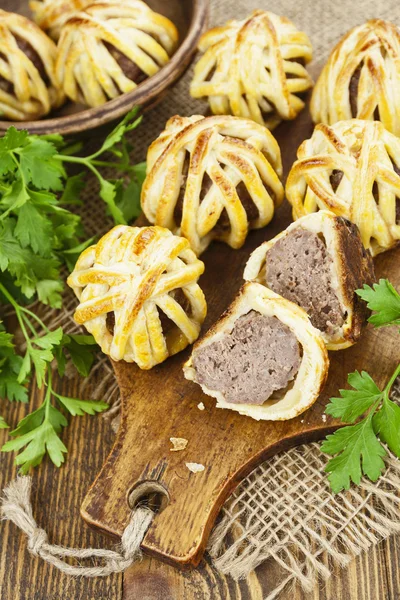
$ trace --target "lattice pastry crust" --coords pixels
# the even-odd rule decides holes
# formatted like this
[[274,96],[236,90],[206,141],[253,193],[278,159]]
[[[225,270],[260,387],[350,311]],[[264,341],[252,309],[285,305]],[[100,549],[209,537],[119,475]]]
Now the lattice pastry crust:
[[273,217],[275,208],[283,199],[284,190],[280,180],[282,169],[280,150],[276,140],[266,128],[250,120],[229,116],[204,117],[197,115],[189,118],[175,116],[168,121],[165,130],[149,148],[147,159],[147,176],[142,189],[141,205],[147,218],[151,223],[169,228],[174,232],[187,238],[196,254],[202,253],[213,239],[222,240],[235,249],[243,245],[249,229],[265,227]]
[[184,374],[187,379],[197,382],[193,359],[199,349],[220,339],[225,334],[229,334],[235,326],[235,322],[242,316],[253,310],[263,315],[277,318],[290,329],[297,339],[302,349],[301,363],[292,387],[282,395],[274,394],[273,399],[267,400],[262,405],[236,404],[227,402],[220,391],[209,389],[205,386],[200,384],[204,393],[215,398],[217,402],[217,407],[234,410],[258,420],[289,420],[302,413],[316,401],[325,383],[328,371],[329,363],[327,351],[323,340],[318,331],[311,324],[305,311],[293,303],[285,299],[258,283],[248,282],[241,289],[238,295],[228,309],[222,316],[211,328],[202,339],[195,344],[190,358],[184,366]]
[[400,136],[400,105],[399,101],[400,91],[400,29],[387,21],[374,19],[352,29],[342,39],[333,50],[316,84],[312,97],[310,109],[315,124],[321,122],[329,125],[341,120],[356,118],[367,120],[380,120],[390,132]]
[[343,324],[337,327],[332,332],[320,331],[328,350],[339,350],[349,347],[358,341],[369,314],[365,303],[355,294],[355,290],[360,289],[365,284],[372,285],[375,280],[373,263],[370,253],[363,248],[357,227],[342,217],[338,217],[329,211],[324,210],[307,215],[296,221],[272,239],[261,244],[251,255],[246,265],[244,276],[245,281],[255,281],[266,286],[266,258],[269,251],[278,241],[288,237],[293,232],[305,229],[323,239],[330,262],[330,282],[340,304],[341,312],[345,317]]
[[196,281],[204,270],[204,264],[196,258],[186,239],[175,236],[168,230],[158,227],[130,227],[121,225],[114,228],[99,240],[97,244],[90,247],[82,253],[67,283],[75,292],[80,302],[74,316],[76,322],[84,325],[94,337],[104,353],[110,355],[113,360],[119,361],[136,362],[141,369],[149,369],[181,350],[197,339],[206,314],[205,296]]
[[49,113],[51,109],[60,106],[64,100],[64,94],[57,85],[55,74],[55,66],[56,46],[37,25],[21,15],[0,10],[0,114],[5,118],[17,121],[35,120]]
[[304,101],[299,95],[312,87],[312,80],[304,66],[312,59],[312,46],[306,34],[297,30],[294,24],[286,18],[270,12],[258,10],[242,21],[231,20],[224,26],[211,29],[200,38],[199,48],[204,54],[195,67],[194,76],[190,90],[192,96],[196,98],[207,97],[213,114],[229,114],[249,118],[272,129],[282,120],[293,120],[304,107]]
[[84,103],[92,107],[102,105],[107,101],[136,88],[140,81],[157,73],[169,60],[177,45],[178,35],[175,25],[167,18],[153,11],[142,0],[126,0],[122,2],[106,0],[89,6],[69,19],[63,27],[59,41],[56,69],[58,81],[63,84],[66,95],[74,101]]
[[386,130],[380,122],[373,122],[354,119],[337,123],[330,127],[323,124],[317,125],[311,138],[303,142],[297,153],[298,159],[294,164],[287,180],[286,191],[287,197],[293,208],[293,218],[297,219],[306,214],[322,209],[328,209],[340,216],[344,216],[358,226],[364,246],[371,251],[373,256],[394,246],[400,238],[400,145],[400,140]]
[[45,31],[57,42],[62,28],[65,23],[72,14],[83,9],[95,0],[30,0],[29,6],[33,14],[34,19],[38,26]]

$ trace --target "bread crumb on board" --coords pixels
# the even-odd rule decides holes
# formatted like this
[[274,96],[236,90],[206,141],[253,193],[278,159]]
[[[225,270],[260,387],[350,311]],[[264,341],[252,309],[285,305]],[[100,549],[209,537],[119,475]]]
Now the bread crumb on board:
[[185,463],[186,466],[191,472],[196,473],[203,471],[204,471],[205,468],[204,465],[197,463]]
[[188,442],[188,440],[184,438],[179,438],[171,437],[170,440],[174,447],[170,448],[170,451],[180,451],[184,450],[187,446]]
[[203,411],[204,409],[205,411],[205,407],[203,403],[203,402],[200,402],[197,406],[199,410]]

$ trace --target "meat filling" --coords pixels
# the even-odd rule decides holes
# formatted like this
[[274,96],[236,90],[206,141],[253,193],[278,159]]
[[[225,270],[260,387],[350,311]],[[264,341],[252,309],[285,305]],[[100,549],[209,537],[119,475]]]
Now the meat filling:
[[[396,197],[396,224],[400,224],[400,198],[398,197]],[[393,168],[397,175],[400,175],[400,169],[392,160]]]
[[[170,294],[179,305],[184,309],[186,313],[190,313],[191,306],[189,301],[180,287],[178,290],[173,290]],[[161,323],[162,328],[164,335],[168,333],[174,327],[176,327],[176,325],[166,314],[159,310],[159,316]]]
[[[236,191],[246,212],[247,216],[249,222],[255,221],[259,216],[259,211],[247,189],[246,184],[242,181],[236,186]],[[174,210],[174,220],[177,226],[181,225],[183,205],[190,162],[190,156],[188,152],[182,168],[182,179],[180,191]],[[224,208],[214,228],[219,234],[230,230],[230,223],[228,214],[225,208]],[[210,189],[213,182],[206,172],[203,178],[200,194],[200,204]],[[273,197],[272,191],[268,189],[269,194]]]
[[[170,294],[187,313],[189,313],[191,306],[189,301],[180,287],[178,290],[173,290]],[[168,333],[172,328],[176,326],[174,322],[164,313],[159,309],[159,316],[163,332],[164,335]],[[115,314],[113,311],[107,313],[106,318],[106,328],[113,336],[115,327]]]
[[[43,63],[39,55],[33,47],[27,42],[22,38],[15,36],[16,41],[19,48],[27,57],[31,61],[38,71],[45,84],[49,86],[49,78]],[[14,86],[12,82],[1,76],[0,77],[0,89],[4,91],[9,94],[14,94]],[[7,58],[4,54],[0,53],[1,58],[7,62]]]
[[332,335],[337,328],[342,326],[345,318],[337,296],[331,284],[331,270],[332,260],[327,251],[325,245],[318,235],[302,228],[298,228],[276,242],[268,252],[266,256],[266,284],[270,289],[300,306],[307,312],[313,325],[320,330]]
[[294,379],[300,366],[301,358],[299,343],[290,329],[276,318],[262,315],[253,310],[238,319],[231,333],[225,335],[219,340],[201,348],[192,358],[198,383],[203,384],[209,389],[221,392],[228,403],[261,405],[270,398],[274,392],[285,389],[290,381]]
[[[356,69],[353,74],[350,80],[349,89],[349,98],[351,110],[351,114],[353,118],[356,118],[358,114],[358,91],[361,72],[364,63],[362,61]],[[374,120],[380,121],[379,107],[376,107],[374,114]]]
[[106,42],[105,45],[114,59],[116,61],[126,77],[137,84],[141,83],[147,76],[139,67],[124,54],[119,51],[116,47]]
[[330,182],[334,193],[335,192],[336,192],[343,177],[343,171],[337,170],[333,170],[330,176]]
[[[334,193],[336,192],[343,177],[343,171],[338,170],[334,169],[330,176],[330,182]],[[400,198],[396,197],[396,223],[399,224],[400,222]],[[376,182],[374,182],[373,188],[372,192],[375,200],[378,202],[379,200],[378,186]],[[392,162],[394,171],[400,176],[400,168]]]

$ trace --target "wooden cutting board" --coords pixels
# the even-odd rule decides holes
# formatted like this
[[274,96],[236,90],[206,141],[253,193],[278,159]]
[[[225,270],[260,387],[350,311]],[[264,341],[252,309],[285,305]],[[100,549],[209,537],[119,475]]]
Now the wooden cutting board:
[[[358,344],[349,349],[330,354],[331,365],[327,384],[318,401],[298,418],[283,422],[258,422],[232,411],[215,408],[215,400],[202,394],[200,387],[183,379],[182,366],[189,356],[190,348],[149,371],[141,371],[134,365],[119,363],[113,365],[122,395],[121,423],[114,446],[105,464],[83,502],[81,514],[90,525],[114,536],[120,537],[129,520],[131,492],[138,495],[159,489],[165,494],[161,510],[155,517],[142,543],[143,552],[178,566],[197,565],[202,557],[210,530],[225,500],[241,480],[255,467],[267,458],[294,445],[320,439],[337,427],[338,423],[329,418],[324,420],[323,415],[327,400],[345,386],[348,372],[367,369],[379,386],[384,384],[400,360],[399,339],[396,327],[376,330],[369,326]],[[285,202],[269,226],[263,230],[251,233],[244,247],[236,251],[220,243],[214,243],[202,257],[207,268],[200,281],[208,302],[208,314],[203,332],[218,318],[234,297],[242,283],[243,269],[251,251],[263,241],[272,238],[290,223],[290,206]],[[286,175],[295,158],[296,150],[301,141],[311,135],[312,127],[308,114],[304,112],[295,123],[281,125],[276,132],[282,150]],[[395,286],[400,287],[399,261],[400,248],[379,256],[376,260],[377,277],[389,277]],[[185,451],[171,452],[171,436],[189,440]],[[200,463],[206,468],[201,473],[191,473],[185,465],[186,461]],[[205,410],[198,409],[199,402],[204,402]]]

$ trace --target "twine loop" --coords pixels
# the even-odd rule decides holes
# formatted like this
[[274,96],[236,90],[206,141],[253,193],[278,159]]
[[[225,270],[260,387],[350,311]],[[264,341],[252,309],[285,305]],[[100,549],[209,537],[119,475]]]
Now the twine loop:
[[[41,558],[65,573],[74,576],[98,577],[110,575],[111,573],[123,571],[142,557],[140,546],[154,515],[153,511],[143,506],[137,507],[132,511],[130,520],[122,536],[120,547],[116,550],[97,549],[93,548],[85,549],[76,549],[50,544],[46,531],[38,526],[33,516],[30,498],[32,481],[30,476],[21,476],[12,481],[4,490],[1,509],[2,520],[10,520],[28,536],[28,549],[32,554]],[[102,565],[88,567],[71,564],[64,559],[99,559],[103,561]]]
[[33,530],[28,540],[28,548],[30,552],[36,556],[40,556],[40,551],[44,544],[48,543],[48,537],[46,532],[42,528],[38,528]]

